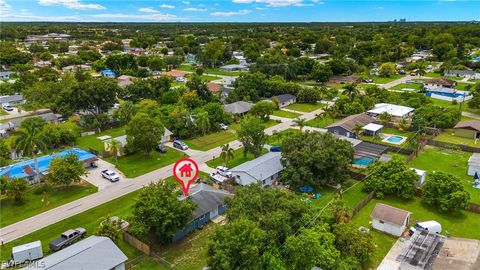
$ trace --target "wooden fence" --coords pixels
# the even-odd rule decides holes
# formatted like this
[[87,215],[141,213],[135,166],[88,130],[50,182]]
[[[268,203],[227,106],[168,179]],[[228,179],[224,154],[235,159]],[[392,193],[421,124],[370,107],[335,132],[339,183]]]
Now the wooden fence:
[[431,145],[444,148],[454,148],[461,149],[462,151],[474,153],[480,153],[480,148],[473,147],[465,145],[457,144],[450,143],[446,142],[437,141],[433,139],[429,139],[427,142],[428,145]]
[[367,197],[366,197],[360,202],[357,205],[353,210],[352,213],[352,218],[356,216],[361,209],[366,206],[375,195],[376,193],[375,191],[371,191],[373,192],[369,193]]
[[138,239],[132,235],[125,231],[123,236],[125,241],[138,250],[142,252],[147,255],[150,255],[150,246],[143,242]]

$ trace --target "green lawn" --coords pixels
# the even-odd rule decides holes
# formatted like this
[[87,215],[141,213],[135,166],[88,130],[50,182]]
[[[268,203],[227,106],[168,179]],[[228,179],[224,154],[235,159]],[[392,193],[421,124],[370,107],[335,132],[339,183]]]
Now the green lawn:
[[343,188],[343,191],[342,198],[346,205],[352,210],[357,206],[359,202],[363,200],[369,194],[362,191],[363,183],[363,182],[358,181],[354,180],[350,180],[350,186],[347,185],[347,186]]
[[300,130],[291,128],[287,129],[277,133],[278,134],[273,134],[267,138],[267,144],[274,145],[281,145],[282,141],[287,137],[291,136],[291,135],[300,133]]
[[389,89],[396,90],[403,90],[405,88],[417,90],[420,90],[422,86],[421,84],[409,83],[401,83]]
[[472,187],[473,177],[467,175],[468,163],[468,159],[473,154],[466,152],[445,150],[437,147],[427,146],[418,156],[410,162],[409,166],[420,169],[427,170],[427,181],[430,172],[438,171],[452,174],[460,178],[465,188],[470,194],[471,198],[471,202],[480,204],[480,190]]
[[200,150],[205,151],[219,146],[230,142],[236,140],[237,136],[236,131],[231,127],[227,130],[209,134],[199,137],[191,139],[187,139],[183,140],[189,147],[196,150]]
[[330,117],[325,117],[321,119],[319,118],[315,118],[310,120],[306,122],[307,126],[309,126],[319,128],[324,128],[329,125],[340,119],[333,119]]
[[160,168],[173,163],[179,159],[185,157],[184,153],[169,147],[167,147],[168,149],[167,153],[160,153],[156,151],[152,151],[149,156],[145,156],[143,152],[139,151],[129,155],[123,156],[118,158],[118,162],[117,164],[114,157],[105,158],[105,160],[113,164],[116,164],[116,168],[117,168],[129,178],[133,178],[142,175]]
[[26,194],[25,203],[18,205],[11,200],[3,196],[0,196],[0,227],[3,227],[33,216],[80,198],[97,192],[97,187],[96,187],[88,183],[80,185],[73,185],[68,187],[54,188],[45,192],[40,192],[39,186],[34,186],[29,188]]
[[292,110],[303,112],[311,112],[324,107],[327,105],[323,104],[311,104],[299,103],[295,103],[290,105],[289,105],[285,108]]
[[295,118],[301,116],[301,114],[296,113],[288,111],[282,110],[275,110],[272,115],[279,117],[288,118]]
[[462,103],[458,103],[457,105],[452,104],[452,102],[448,101],[441,100],[433,98],[427,98],[432,101],[434,105],[446,108],[451,108],[460,109],[460,105],[461,105],[462,111],[469,112],[475,114],[480,115],[480,109],[475,109],[469,108],[467,103],[463,104]]
[[405,75],[396,74],[389,77],[372,76],[371,78],[373,81],[373,83],[380,84],[385,84],[393,81],[404,77]]
[[[66,230],[78,227],[84,227],[87,231],[87,235],[93,235],[98,227],[103,217],[109,215],[124,218],[128,217],[131,213],[131,208],[139,191],[136,191],[126,195],[76,215],[46,227],[8,243],[1,247],[0,258],[2,260],[6,260],[10,257],[12,247],[38,240],[41,240],[45,257],[49,252],[48,244]],[[130,260],[140,255],[140,252],[136,250],[125,242],[121,241],[117,244]]]
[[163,266],[158,262],[151,257],[144,256],[146,257],[143,259],[138,263],[137,263],[130,268],[132,270],[167,270],[170,269]]
[[430,73],[426,73],[425,76],[425,77],[438,78],[442,77],[443,75],[441,73],[429,72]]
[[454,133],[454,129],[445,129],[442,133],[435,137],[435,140],[438,141],[451,143],[465,145],[478,148],[480,147],[480,144],[475,144],[475,142],[473,138],[467,138],[453,135]]
[[476,84],[472,84],[461,82],[457,82],[457,86],[456,84],[455,89],[463,91],[469,89],[466,89],[467,86],[471,86],[471,89],[470,90],[474,89],[475,85]]
[[[251,160],[255,158],[252,154],[247,154],[247,158],[244,158],[243,153],[243,147],[241,147],[241,148],[234,150],[234,157],[233,159],[226,162],[225,166],[229,168],[233,168],[243,163]],[[212,168],[216,168],[216,167],[224,164],[224,162],[220,157],[216,157],[216,158],[206,162],[208,166]],[[268,150],[264,148],[263,150],[262,148],[262,154],[264,154],[268,152]]]
[[367,268],[376,267],[388,252],[396,239],[389,235],[375,231],[370,225],[371,218],[370,215],[377,203],[383,203],[412,212],[410,223],[411,226],[418,222],[431,220],[435,220],[442,224],[442,234],[448,231],[452,237],[456,237],[480,239],[480,232],[478,229],[478,220],[480,220],[480,215],[467,211],[463,211],[456,213],[442,213],[435,207],[424,204],[418,197],[411,200],[406,200],[400,199],[394,196],[386,196],[384,200],[373,199],[355,216],[352,222],[360,226],[370,228],[375,243],[377,247],[375,253],[367,267]]
[[9,114],[5,111],[6,110],[1,109],[0,110],[0,116],[7,115]]
[[100,140],[96,137],[106,136],[110,136],[113,138],[120,136],[125,135],[125,127],[117,127],[119,128],[115,128],[107,130],[106,130],[100,133],[82,137],[77,138],[76,143],[78,147],[88,150],[90,148],[95,150],[96,151],[100,152],[105,151],[104,145],[103,141]]

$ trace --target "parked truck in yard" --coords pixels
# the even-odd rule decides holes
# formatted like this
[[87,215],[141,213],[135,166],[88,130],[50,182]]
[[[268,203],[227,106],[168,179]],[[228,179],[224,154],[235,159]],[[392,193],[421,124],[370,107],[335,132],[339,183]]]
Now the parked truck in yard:
[[60,250],[86,236],[86,230],[83,228],[75,228],[77,229],[72,229],[65,232],[61,234],[61,236],[54,240],[50,242],[50,249],[54,251],[56,251]]

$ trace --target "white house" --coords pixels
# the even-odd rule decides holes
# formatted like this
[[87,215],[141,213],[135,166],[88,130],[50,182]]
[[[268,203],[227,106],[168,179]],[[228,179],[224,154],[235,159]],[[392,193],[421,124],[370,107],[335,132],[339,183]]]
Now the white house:
[[279,173],[283,170],[283,166],[280,161],[281,157],[281,152],[270,152],[255,159],[244,163],[230,170],[234,178],[237,183],[243,186],[248,185],[252,183],[260,183],[263,187],[272,185],[275,180],[279,179]]
[[390,115],[394,118],[404,118],[409,117],[414,110],[414,108],[399,105],[384,103],[377,103],[379,104],[375,104],[374,108],[366,112],[368,113],[366,114],[376,117],[384,113],[386,113]]
[[279,103],[279,107],[282,108],[286,107],[287,106],[296,102],[296,96],[291,94],[282,94],[274,97],[272,97],[272,101],[274,98],[278,98]]
[[418,177],[419,177],[416,183],[418,185],[423,185],[424,181],[425,183],[426,177],[426,171],[414,168],[410,168],[413,169],[416,173]]
[[371,215],[372,221],[372,228],[391,234],[395,236],[401,236],[406,229],[408,225],[410,216],[410,212],[397,208],[390,206],[385,204],[377,203]]
[[473,176],[475,175],[475,172],[477,172],[477,174],[480,178],[480,153],[473,153],[471,157],[469,158],[468,163],[468,175]]

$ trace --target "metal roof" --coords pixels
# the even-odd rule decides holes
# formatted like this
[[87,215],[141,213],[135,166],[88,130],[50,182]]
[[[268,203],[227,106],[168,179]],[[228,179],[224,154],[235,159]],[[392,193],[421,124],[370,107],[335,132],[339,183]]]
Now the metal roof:
[[384,113],[388,113],[388,114],[393,116],[402,117],[408,114],[413,111],[414,111],[414,108],[394,104],[382,103],[377,103],[379,104],[375,104],[374,108],[366,112],[369,113],[379,115]]
[[283,166],[280,161],[281,157],[281,152],[270,152],[250,161],[244,163],[230,170],[234,174],[237,172],[244,172],[248,174],[254,178],[258,180],[262,180],[275,174],[283,170]]
[[[193,202],[198,206],[192,213],[194,219],[195,219],[213,210],[218,208],[218,206],[223,205],[226,197],[231,196],[231,194],[227,192],[217,189],[205,184],[201,183],[194,186],[190,189],[188,197],[192,198]],[[182,195],[178,200],[184,200],[186,197]]]
[[22,268],[23,269],[46,269],[53,270],[76,269],[84,269],[109,270],[127,261],[127,257],[114,243],[110,238],[99,236],[91,236],[40,260],[28,267]]

